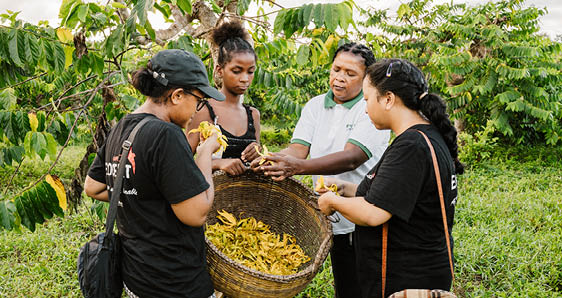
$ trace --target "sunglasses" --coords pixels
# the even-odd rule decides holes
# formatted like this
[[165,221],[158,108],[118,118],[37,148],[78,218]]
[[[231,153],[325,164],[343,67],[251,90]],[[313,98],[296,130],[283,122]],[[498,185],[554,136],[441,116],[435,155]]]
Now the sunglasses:
[[201,97],[187,90],[185,90],[183,91],[191,95],[197,99],[197,102],[196,111],[200,111],[203,107],[204,106],[206,101],[207,101],[207,98],[203,97]]

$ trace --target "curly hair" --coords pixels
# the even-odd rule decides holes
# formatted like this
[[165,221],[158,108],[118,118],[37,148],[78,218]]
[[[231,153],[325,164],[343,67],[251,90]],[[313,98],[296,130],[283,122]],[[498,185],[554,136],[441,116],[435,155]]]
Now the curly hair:
[[219,66],[223,67],[224,65],[232,60],[232,55],[236,53],[252,53],[257,60],[257,57],[253,48],[247,40],[249,35],[240,22],[234,22],[227,22],[216,28],[212,33],[212,39],[219,49],[217,62]]

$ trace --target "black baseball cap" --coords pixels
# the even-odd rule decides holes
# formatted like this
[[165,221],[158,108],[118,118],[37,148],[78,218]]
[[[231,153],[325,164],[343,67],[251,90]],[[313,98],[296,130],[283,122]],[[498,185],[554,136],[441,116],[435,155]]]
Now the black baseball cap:
[[220,101],[225,101],[225,96],[216,89],[210,86],[206,69],[200,58],[196,55],[190,52],[180,49],[163,50],[154,55],[150,60],[152,73],[153,77],[160,83],[165,86],[169,84],[182,87],[192,87],[197,89],[206,95]]

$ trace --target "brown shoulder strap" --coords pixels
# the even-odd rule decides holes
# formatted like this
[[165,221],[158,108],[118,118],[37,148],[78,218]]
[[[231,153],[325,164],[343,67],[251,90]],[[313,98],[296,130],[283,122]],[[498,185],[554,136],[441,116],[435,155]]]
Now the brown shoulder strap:
[[[429,147],[431,155],[436,178],[438,191],[440,202],[442,217],[448,252],[449,261],[451,272],[452,279],[454,282],[454,271],[452,259],[452,253],[450,245],[450,239],[448,230],[448,226],[446,216],[446,212],[443,193],[440,173],[438,164],[434,149],[430,141],[426,135],[421,131],[417,130],[425,139]],[[388,222],[383,224],[382,231],[382,264],[381,268],[382,282],[381,286],[382,292],[382,297],[385,297],[386,274],[387,264],[387,256],[388,234]]]
[[441,210],[443,223],[447,246],[450,266],[452,279],[454,282],[454,272],[452,258],[452,253],[450,245],[450,238],[448,230],[448,226],[447,222],[445,205],[442,186],[441,177],[437,160],[434,148],[431,143],[427,136],[421,131],[417,130],[425,139],[429,147],[431,153],[437,184],[440,201]]
[[382,295],[381,297],[385,298],[385,286],[386,280],[387,254],[387,250],[388,228],[388,222],[385,222],[382,227],[382,266],[381,271],[382,279],[382,283],[381,287],[382,291]]

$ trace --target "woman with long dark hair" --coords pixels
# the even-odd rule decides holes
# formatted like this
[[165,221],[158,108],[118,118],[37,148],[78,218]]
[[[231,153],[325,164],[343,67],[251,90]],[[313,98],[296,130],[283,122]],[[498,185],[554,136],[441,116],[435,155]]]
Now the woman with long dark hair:
[[[336,183],[340,196],[328,191],[319,198],[319,206],[326,215],[337,211],[356,224],[353,240],[355,244],[357,271],[362,297],[385,297],[397,291],[414,288],[450,290],[453,259],[449,257],[449,246],[452,254],[453,239],[447,244],[436,178],[440,179],[443,189],[444,205],[448,234],[452,231],[455,204],[457,200],[457,174],[461,174],[464,168],[458,159],[457,132],[447,115],[445,102],[437,95],[429,92],[429,87],[421,71],[409,61],[398,59],[385,59],[369,67],[363,83],[364,96],[367,103],[366,111],[377,129],[391,129],[396,136],[377,164],[365,177],[359,185],[335,179],[327,179],[326,184]],[[435,150],[440,175],[436,177],[429,146],[421,133],[425,133]],[[385,249],[382,241],[383,233],[387,233],[387,244]],[[385,257],[387,261],[385,270],[382,265]],[[382,277],[382,272],[386,272],[385,283]]]

